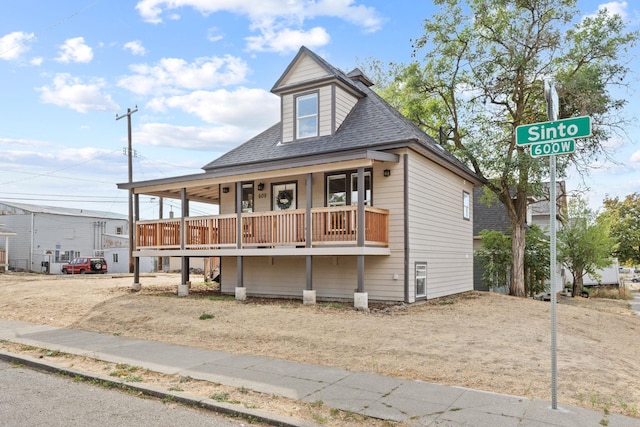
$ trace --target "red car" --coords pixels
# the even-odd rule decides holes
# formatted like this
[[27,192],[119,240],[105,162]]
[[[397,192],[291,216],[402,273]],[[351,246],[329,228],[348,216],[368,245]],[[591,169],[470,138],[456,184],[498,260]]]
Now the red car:
[[62,264],[61,271],[66,274],[102,274],[107,273],[107,265],[106,260],[102,257],[79,257],[72,260],[69,264]]

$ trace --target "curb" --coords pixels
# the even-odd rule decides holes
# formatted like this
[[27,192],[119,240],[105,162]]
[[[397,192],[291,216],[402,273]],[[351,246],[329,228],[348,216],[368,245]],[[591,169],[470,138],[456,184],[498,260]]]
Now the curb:
[[215,412],[229,416],[241,418],[252,421],[258,421],[276,427],[322,427],[318,424],[254,409],[250,409],[240,405],[217,401],[181,392],[166,391],[159,387],[129,383],[117,378],[102,376],[71,368],[65,368],[50,362],[23,355],[0,351],[0,359],[9,363],[20,364],[33,369],[50,373],[60,374],[69,377],[105,383],[124,390],[131,390],[163,400],[167,398],[174,402]]

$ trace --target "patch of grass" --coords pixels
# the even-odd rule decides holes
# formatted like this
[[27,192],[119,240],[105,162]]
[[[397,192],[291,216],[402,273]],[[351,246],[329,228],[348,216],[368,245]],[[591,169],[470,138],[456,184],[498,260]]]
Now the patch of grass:
[[200,320],[203,320],[210,319],[214,318],[214,315],[209,313],[202,313],[199,317]]
[[323,302],[322,307],[326,308],[330,308],[342,310],[349,308],[351,308],[346,305],[347,304],[335,302],[332,302],[328,303],[324,303]]
[[239,388],[238,387],[238,391],[242,394],[248,394],[250,391],[251,390],[243,386]]
[[176,401],[176,398],[174,396],[170,395],[165,395],[163,399],[164,404],[165,403],[174,402]]
[[221,392],[223,393],[215,393],[210,396],[210,399],[220,402],[230,403],[233,404],[238,404],[242,402],[235,400],[230,400],[230,394],[226,392]]
[[213,295],[208,297],[208,299],[212,301],[231,301],[235,300],[235,296],[229,295]]
[[179,379],[179,383],[183,383],[192,381],[193,379],[192,377],[188,376],[181,376]]
[[624,287],[615,288],[609,287],[598,287],[596,288],[592,288],[588,290],[589,296],[591,298],[615,299],[622,300],[632,300],[633,296],[628,288]]
[[168,390],[171,391],[183,392],[184,390],[181,388],[177,386],[171,386],[173,387],[169,387]]
[[64,353],[59,350],[47,350],[45,354],[50,357],[57,357],[64,356]]

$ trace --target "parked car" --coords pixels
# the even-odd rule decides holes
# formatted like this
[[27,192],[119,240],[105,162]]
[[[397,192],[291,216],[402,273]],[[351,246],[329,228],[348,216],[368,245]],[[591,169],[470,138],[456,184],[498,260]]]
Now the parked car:
[[73,259],[69,264],[62,264],[61,271],[66,274],[102,274],[107,273],[108,269],[106,260],[102,257],[79,257]]
[[636,283],[640,282],[640,277],[635,277],[630,280],[635,283]]

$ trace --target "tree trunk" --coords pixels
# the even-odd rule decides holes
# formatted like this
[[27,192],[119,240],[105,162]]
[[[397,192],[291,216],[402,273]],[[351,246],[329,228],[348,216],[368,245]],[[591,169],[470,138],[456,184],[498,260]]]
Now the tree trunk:
[[574,277],[572,292],[572,297],[575,297],[576,295],[580,295],[583,285],[583,279],[584,275],[576,273]]
[[525,223],[512,223],[512,249],[513,259],[511,271],[511,277],[509,293],[514,296],[522,297],[526,297],[525,288],[525,271],[524,267],[525,255]]

